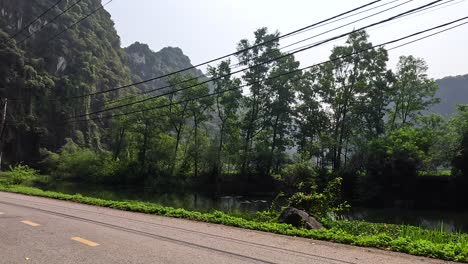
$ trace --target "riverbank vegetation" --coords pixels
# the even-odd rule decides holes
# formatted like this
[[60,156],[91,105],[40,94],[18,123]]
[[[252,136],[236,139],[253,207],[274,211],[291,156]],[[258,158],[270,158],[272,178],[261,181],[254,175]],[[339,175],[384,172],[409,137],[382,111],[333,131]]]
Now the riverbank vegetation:
[[[423,58],[402,53],[395,68],[389,68],[388,50],[396,46],[375,46],[366,31],[357,31],[341,39],[330,51],[327,62],[306,68],[292,55],[284,50],[279,39],[280,33],[261,28],[255,31],[251,39],[242,39],[236,44],[237,52],[227,60],[208,66],[205,73],[195,68],[178,75],[173,71],[191,67],[190,60],[179,48],[165,48],[156,54],[146,44],[136,43],[123,50],[110,15],[103,10],[89,17],[89,13],[102,5],[98,0],[78,2],[57,21],[48,23],[44,33],[18,42],[12,39],[19,21],[31,21],[38,16],[45,5],[44,1],[5,1],[0,18],[0,100],[2,107],[0,145],[0,190],[41,196],[121,209],[223,224],[278,233],[381,248],[445,259],[467,261],[467,235],[407,226],[340,221],[336,215],[352,206],[383,208],[440,209],[467,210],[468,203],[468,105],[459,105],[452,117],[430,113],[430,109],[440,101],[436,96],[438,85],[428,74],[429,66]],[[252,193],[262,193],[274,198],[269,212],[236,216],[218,212],[195,212],[136,201],[113,201],[45,191],[24,186],[42,186],[59,182],[76,182],[110,187],[135,186],[162,192],[173,189],[200,189],[218,196],[248,196]],[[277,215],[285,206],[294,206],[307,211],[325,223],[326,229],[310,231],[276,223]],[[72,18],[87,16],[87,22],[61,32],[61,27]],[[47,36],[56,36],[51,46]],[[139,82],[154,77],[152,82]]]
[[74,202],[123,210],[206,222],[280,234],[335,242],[359,246],[373,247],[416,255],[468,263],[468,234],[444,232],[442,227],[438,230],[427,230],[413,226],[371,223],[356,221],[327,221],[324,228],[316,230],[298,229],[290,225],[277,223],[278,214],[274,212],[258,212],[255,216],[242,217],[230,215],[224,212],[216,211],[205,213],[190,211],[180,208],[165,207],[157,204],[134,201],[115,201],[99,199],[80,195],[71,195],[54,192],[44,191],[34,188],[16,185],[8,185],[0,184],[0,191],[4,191],[23,194],[57,199]]
[[[204,83],[189,75],[177,75],[166,80],[171,86],[166,94],[132,109],[123,108],[121,112],[136,111],[133,115],[119,115],[109,121],[104,132],[97,138],[78,129],[57,149],[40,148],[38,161],[28,164],[57,180],[87,182],[109,185],[138,185],[156,189],[178,186],[211,186],[215,189],[237,186],[237,192],[256,190],[275,194],[281,191],[288,197],[299,191],[307,196],[322,192],[329,182],[337,178],[342,177],[342,198],[355,205],[378,207],[402,206],[420,208],[464,209],[468,203],[464,190],[468,187],[467,167],[468,106],[460,105],[456,114],[450,118],[428,113],[427,109],[439,102],[436,97],[437,85],[427,74],[428,66],[424,60],[410,55],[401,57],[395,71],[387,68],[388,54],[384,47],[373,48],[367,33],[363,31],[351,34],[343,45],[334,47],[331,52],[330,61],[307,70],[299,70],[299,63],[292,55],[282,54],[276,34],[263,28],[256,31],[253,41],[245,39],[239,42],[237,58],[240,66],[252,66],[240,74],[231,75],[231,61],[225,61],[208,69],[209,76],[216,79],[210,83]],[[108,108],[135,101],[136,96],[129,96],[111,103]],[[264,42],[268,44],[251,49],[254,45]],[[138,112],[143,107],[150,110]]]

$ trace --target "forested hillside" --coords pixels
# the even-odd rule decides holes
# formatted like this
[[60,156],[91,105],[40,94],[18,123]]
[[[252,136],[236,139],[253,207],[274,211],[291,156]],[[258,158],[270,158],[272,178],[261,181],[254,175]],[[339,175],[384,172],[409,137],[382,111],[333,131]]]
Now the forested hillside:
[[[8,37],[22,28],[55,2],[51,0],[32,1],[24,0],[16,0],[12,1],[2,0],[0,4],[1,15],[0,20],[1,50],[1,97],[13,98],[8,102],[7,127],[5,134],[5,158],[9,161],[38,161],[40,148],[55,150],[63,146],[65,138],[69,137],[84,145],[100,148],[102,143],[102,124],[91,121],[64,125],[63,121],[76,113],[91,111],[100,101],[120,96],[119,92],[107,94],[89,99],[67,100],[68,97],[104,90],[131,82],[129,69],[125,66],[126,56],[120,45],[120,41],[109,14],[103,11],[97,13],[78,26],[74,27],[53,39],[49,40],[79,18],[102,5],[100,0],[91,0],[81,2],[55,21],[48,22],[69,6],[68,1],[64,1],[43,18],[32,24],[14,40],[8,41]],[[28,38],[29,34],[38,32]]]
[[[57,1],[49,0],[32,1],[24,0],[0,0],[0,37],[3,44],[0,48],[1,63],[0,98],[11,98],[8,102],[7,124],[3,141],[6,162],[38,162],[40,158],[40,148],[56,151],[64,144],[66,138],[70,138],[79,145],[99,149],[108,147],[109,140],[105,138],[107,123],[103,121],[76,122],[64,125],[63,121],[77,114],[101,109],[105,101],[146,88],[166,85],[165,81],[156,81],[147,86],[134,87],[100,95],[69,100],[70,97],[107,90],[134,81],[164,74],[176,69],[191,67],[189,58],[178,48],[166,48],[156,53],[151,51],[147,45],[136,43],[125,49],[121,48],[120,39],[108,12],[101,10],[81,23],[56,36],[77,20],[100,7],[101,0],[81,1],[75,5],[69,1],[64,1],[17,36],[13,35]],[[192,70],[193,74],[201,75],[200,71]],[[15,36],[13,41],[9,36]]]
[[[30,2],[26,0],[10,1],[0,0],[0,83],[2,103],[7,109],[6,129],[3,135],[4,164],[26,163],[57,179],[114,185],[119,184],[152,187],[205,184],[233,186],[237,183],[243,191],[246,184],[271,192],[281,190],[288,194],[296,193],[298,201],[326,198],[321,193],[342,188],[345,198],[367,204],[392,205],[398,201],[428,200],[415,189],[422,184],[420,175],[438,176],[442,167],[450,178],[446,178],[447,201],[441,203],[458,206],[467,199],[458,197],[468,182],[466,162],[468,150],[468,106],[460,106],[449,120],[426,113],[440,101],[437,97],[438,85],[427,73],[429,67],[423,58],[402,55],[395,69],[389,69],[387,47],[373,46],[366,31],[357,30],[344,37],[340,44],[331,49],[328,62],[302,69],[298,59],[281,49],[278,32],[271,33],[266,27],[256,30],[251,38],[242,39],[232,48],[238,51],[232,58],[209,66],[206,75],[213,80],[209,84],[197,69],[173,75],[136,87],[113,88],[192,66],[189,59],[179,48],[165,48],[158,52],[151,51],[147,44],[136,43],[123,50],[109,13],[102,10],[56,37],[62,30],[101,5],[99,0],[78,1],[76,7],[69,1],[64,1],[43,18],[29,26],[26,32],[10,41],[9,37],[54,3],[50,0]],[[439,92],[443,103],[454,103],[451,89]],[[166,85],[163,94],[136,94]],[[65,9],[71,9],[58,19],[53,18]],[[461,101],[465,98],[464,94],[455,94]],[[452,80],[447,79],[439,82],[442,86]]]
[[438,86],[439,84],[439,89],[436,95],[440,99],[440,103],[431,107],[430,111],[443,115],[445,117],[449,117],[456,112],[456,105],[460,104],[464,104],[468,103],[468,75],[462,75],[460,76],[453,76],[447,77],[437,80]]

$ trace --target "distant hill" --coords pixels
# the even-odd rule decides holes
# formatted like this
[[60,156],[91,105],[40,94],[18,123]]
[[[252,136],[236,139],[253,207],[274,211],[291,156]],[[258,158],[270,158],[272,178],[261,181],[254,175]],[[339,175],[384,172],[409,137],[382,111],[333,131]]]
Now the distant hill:
[[439,85],[439,90],[436,96],[440,98],[441,102],[430,109],[430,112],[438,113],[444,116],[444,117],[448,117],[455,113],[457,104],[468,104],[468,74],[466,75],[445,77],[436,81]]
[[[144,80],[163,75],[178,70],[192,67],[189,57],[185,55],[181,49],[177,47],[166,47],[157,52],[150,49],[148,45],[138,42],[136,42],[124,49],[128,56],[127,66],[129,67],[135,81]],[[159,79],[139,86],[140,90],[145,90],[158,88],[167,85],[165,79]],[[199,69],[192,69],[184,72],[184,75],[189,74],[195,76],[204,75]]]

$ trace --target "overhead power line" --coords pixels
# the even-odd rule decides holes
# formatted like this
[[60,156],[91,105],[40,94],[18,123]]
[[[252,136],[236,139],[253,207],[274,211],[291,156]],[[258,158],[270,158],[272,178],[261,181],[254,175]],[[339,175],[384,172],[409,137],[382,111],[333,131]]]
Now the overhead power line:
[[[254,84],[261,83],[265,81],[281,77],[287,75],[299,72],[328,63],[337,61],[356,55],[365,51],[373,49],[398,42],[415,36],[423,34],[430,31],[451,25],[464,20],[468,19],[468,16],[450,22],[421,31],[411,34],[401,38],[396,39],[354,52],[344,56],[329,60],[316,64],[292,71],[278,75],[259,81],[250,83],[234,88],[220,91],[184,100],[160,106],[142,109],[129,112],[111,115],[104,117],[97,117],[85,119],[77,119],[68,122],[78,122],[89,121],[107,118],[111,118],[121,116],[129,115],[142,112],[163,108],[179,104],[212,96],[220,94],[231,91],[234,91]],[[422,40],[442,33],[459,27],[468,23],[468,21],[431,34],[408,42],[402,44],[388,49],[389,50],[393,50]]]
[[299,29],[285,34],[271,39],[267,41],[254,45],[248,48],[244,49],[225,55],[209,60],[205,62],[201,63],[166,74],[161,75],[141,81],[113,88],[92,93],[69,97],[64,99],[76,99],[91,96],[107,93],[139,85],[150,82],[167,77],[190,70],[211,63],[234,56],[241,53],[254,48],[260,47],[277,40],[286,38],[294,35],[298,33],[321,24],[328,22],[340,17],[354,12],[361,9],[365,8],[374,4],[383,1],[381,0],[377,0],[366,4],[342,13]]
[[85,20],[96,13],[101,10],[106,6],[112,2],[114,0],[109,0],[109,1],[95,9],[89,13],[85,16],[75,22],[50,38],[46,41],[50,41],[56,38],[67,31],[71,28]]
[[[70,29],[88,18],[104,8],[104,7],[109,4],[114,0],[110,0],[104,4],[93,10],[89,13],[75,22],[65,28],[56,34],[46,40],[46,42],[53,40],[64,33]],[[61,15],[65,13],[82,1],[83,0],[77,0],[75,3],[70,6],[55,18],[53,20],[57,18]],[[28,37],[24,39],[20,42],[18,43],[21,43],[25,41],[31,37],[38,32],[33,32],[35,33],[28,36]],[[52,22],[52,21],[42,27],[39,31],[42,31],[45,27],[46,26]]]
[[[172,86],[164,86],[155,88],[142,91],[136,94],[130,95],[115,99],[102,102],[98,102],[92,103],[93,108],[96,104],[100,104],[103,107],[114,104],[131,99],[136,98],[142,95],[148,94],[165,89]],[[401,17],[407,17],[411,15],[423,12],[421,15],[424,14],[442,9],[462,2],[466,0],[461,0],[453,2],[457,0],[447,0],[447,1],[439,3],[405,15]],[[412,1],[407,1],[403,3],[392,7],[391,7],[379,12],[369,15],[365,17],[346,24],[321,33],[307,38],[306,40],[325,34],[362,20],[379,14],[388,10],[393,9],[407,3]],[[350,17],[393,3],[399,0],[395,0],[390,2],[379,5],[342,18],[320,25],[324,26],[341,20]],[[230,66],[231,69],[233,69],[241,67],[243,63],[244,63],[254,59],[252,58],[240,62]],[[185,80],[182,82],[188,82],[196,80],[206,77],[204,74],[202,74]],[[302,46],[287,51],[287,54],[315,44],[320,43],[315,41],[315,43]],[[278,49],[281,50],[299,43],[303,42],[303,40],[284,46]],[[378,29],[387,25],[382,25],[373,29]],[[184,84],[182,83],[177,83],[172,85]],[[446,5],[450,3],[450,5]]]
[[[430,34],[426,36],[422,37],[416,39],[387,49],[389,51],[405,46],[411,44],[428,38],[442,33],[459,27],[464,25],[468,24],[468,20],[467,22],[462,23],[437,32]],[[468,17],[466,17],[455,21],[455,23],[464,19],[468,18]]]
[[[278,57],[273,59],[268,60],[238,71],[232,72],[229,74],[210,79],[206,81],[200,82],[198,85],[204,84],[230,76],[234,74],[242,72],[248,69],[254,68],[292,55],[301,52],[321,45],[342,37],[347,36],[353,33],[357,32],[391,21],[400,17],[404,15],[437,3],[443,0],[438,0],[427,4],[410,10],[391,17],[371,24],[349,32],[333,37],[310,46]],[[86,116],[93,115],[117,109],[133,105],[140,103],[158,98],[164,96],[172,94],[188,89],[192,88],[192,86],[188,86],[180,89],[174,90],[170,92],[155,96],[150,97],[133,102],[97,111],[76,116],[71,118],[78,118]],[[170,84],[167,88],[172,87]]]
[[[451,25],[468,19],[468,16],[462,18],[427,29],[396,39],[383,43],[342,56],[309,66],[285,73],[281,74],[258,81],[242,85],[237,87],[203,95],[167,104],[154,107],[141,109],[128,112],[111,115],[104,117],[98,117],[83,119],[67,120],[67,123],[74,122],[85,122],[94,120],[111,118],[139,113],[167,107],[208,97],[232,91],[238,90],[245,87],[264,82],[268,80],[274,79],[299,72],[328,63],[334,62],[356,55],[365,51],[391,44],[426,33],[431,31]],[[391,48],[388,50],[393,50],[422,40],[462,26],[468,24],[468,21],[456,25],[425,36],[399,45]]]
[[23,27],[18,31],[14,34],[10,36],[7,40],[5,40],[2,44],[8,43],[10,41],[15,38],[25,30],[29,28],[32,25],[43,17],[53,9],[59,5],[63,0],[60,0],[58,1],[48,8],[37,17],[34,19],[29,23]]
[[[323,32],[307,38],[282,47],[278,50],[282,50],[284,49],[298,44],[303,42],[323,35],[334,31],[353,24],[357,22],[361,21],[388,11],[396,8],[415,0],[409,0],[399,4],[378,12],[372,14],[345,24]],[[117,99],[104,102],[104,104],[112,104],[133,98],[135,98],[141,95],[147,94],[162,90],[168,88],[168,86],[161,87],[150,89],[138,93],[138,94],[126,96],[122,98]],[[375,9],[375,8],[384,6],[389,4],[395,2],[395,0],[388,3],[383,4],[360,12],[355,14],[350,15],[337,20],[333,21],[320,25],[320,26],[324,26],[358,14]],[[251,58],[242,61],[229,67],[232,69],[239,68],[244,64],[254,59],[255,58]],[[189,79],[185,80],[185,82],[193,81],[206,76],[202,74]],[[314,44],[318,44],[316,43],[310,44],[294,49],[290,52],[296,51]]]

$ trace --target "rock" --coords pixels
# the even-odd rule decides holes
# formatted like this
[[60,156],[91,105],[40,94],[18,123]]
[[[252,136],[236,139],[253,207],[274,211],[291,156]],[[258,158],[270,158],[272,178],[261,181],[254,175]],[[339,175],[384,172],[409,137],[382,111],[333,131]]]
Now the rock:
[[56,69],[56,73],[61,72],[65,70],[67,66],[67,62],[65,58],[61,56],[58,59],[58,61]]
[[292,207],[287,207],[281,214],[278,219],[280,223],[283,223],[290,224],[296,227],[300,227],[308,229],[319,229],[323,227],[321,223],[318,222],[315,218],[311,216],[306,212]]

